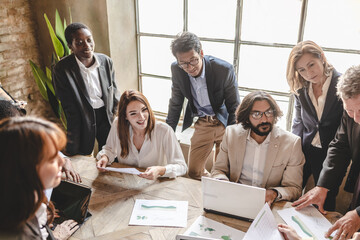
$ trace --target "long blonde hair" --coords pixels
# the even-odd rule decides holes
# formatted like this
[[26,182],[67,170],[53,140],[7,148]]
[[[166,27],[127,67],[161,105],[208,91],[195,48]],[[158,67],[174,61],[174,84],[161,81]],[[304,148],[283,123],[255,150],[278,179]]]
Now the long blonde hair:
[[286,75],[288,84],[292,93],[298,94],[298,90],[304,87],[308,87],[309,83],[297,72],[296,67],[297,62],[304,54],[309,53],[315,57],[320,59],[323,61],[324,71],[324,76],[329,76],[332,70],[333,70],[333,66],[329,63],[328,63],[322,48],[314,42],[309,40],[307,41],[303,41],[298,43],[292,50],[289,56],[287,67],[287,71]]

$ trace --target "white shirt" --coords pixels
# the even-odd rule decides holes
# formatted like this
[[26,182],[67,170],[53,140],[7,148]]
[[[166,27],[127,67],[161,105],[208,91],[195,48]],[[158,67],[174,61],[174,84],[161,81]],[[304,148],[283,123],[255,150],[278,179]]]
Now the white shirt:
[[[329,77],[328,77],[322,87],[322,95],[319,96],[317,100],[316,99],[314,94],[313,91],[312,83],[310,84],[308,93],[311,100],[316,111],[318,119],[319,120],[321,119],[326,100],[328,90],[331,82],[332,76],[332,71]],[[311,144],[316,147],[321,148],[322,148],[321,143],[319,132],[317,130],[317,132],[313,139]]]
[[117,129],[118,121],[116,117],[112,124],[107,140],[106,144],[103,148],[96,156],[99,161],[102,155],[106,155],[109,159],[109,164],[111,164],[117,156],[119,163],[130,165],[142,168],[146,168],[152,166],[166,166],[166,173],[161,177],[167,177],[174,178],[177,176],[183,175],[187,172],[187,167],[179,144],[172,128],[165,123],[156,121],[151,137],[151,141],[147,134],[140,151],[137,150],[133,142],[133,134],[132,127],[129,126],[130,141],[129,148],[129,153],[127,157],[123,158],[120,156],[121,152],[121,147]]
[[45,227],[47,223],[47,207],[45,203],[41,203],[40,207],[39,208],[36,212],[35,215],[38,221],[39,226],[42,237],[43,240],[46,240],[48,236],[48,233],[46,227]]
[[268,147],[270,140],[271,131],[262,144],[258,144],[250,135],[251,131],[249,131],[246,142],[246,147],[243,165],[241,174],[239,180],[240,183],[249,185],[254,186],[261,187],[263,178],[263,174],[265,166],[266,159]]
[[75,58],[79,66],[87,91],[89,95],[90,101],[91,106],[95,109],[101,108],[105,105],[102,99],[102,91],[101,89],[98,68],[100,65],[98,60],[94,54],[94,57],[95,61],[93,65],[88,68],[86,68],[84,64],[75,56]]

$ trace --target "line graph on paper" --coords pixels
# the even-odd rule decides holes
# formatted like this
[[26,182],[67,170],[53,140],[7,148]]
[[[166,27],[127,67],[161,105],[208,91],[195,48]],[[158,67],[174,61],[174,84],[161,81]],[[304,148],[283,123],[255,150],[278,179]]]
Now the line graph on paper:
[[[332,225],[314,206],[309,206],[299,211],[295,210],[295,208],[289,208],[278,210],[278,213],[281,217],[286,223],[294,228],[301,237],[312,237],[318,240],[324,240],[329,239],[324,237],[324,235]],[[333,232],[332,236],[335,234]]]

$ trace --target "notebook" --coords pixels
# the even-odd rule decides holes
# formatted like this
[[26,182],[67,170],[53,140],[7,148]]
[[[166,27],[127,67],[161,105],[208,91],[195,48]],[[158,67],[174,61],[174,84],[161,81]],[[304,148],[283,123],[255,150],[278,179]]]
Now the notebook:
[[262,208],[265,202],[265,196],[266,190],[262,188],[236,183],[205,177],[202,177],[202,185],[203,205],[204,211],[224,215],[230,217],[238,218],[244,220],[250,221],[254,220],[258,213]]

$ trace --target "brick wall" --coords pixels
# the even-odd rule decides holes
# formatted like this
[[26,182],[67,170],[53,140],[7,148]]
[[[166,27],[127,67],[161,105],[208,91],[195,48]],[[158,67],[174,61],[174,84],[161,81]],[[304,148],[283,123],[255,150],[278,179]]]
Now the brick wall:
[[14,98],[28,102],[26,109],[28,114],[40,116],[48,119],[55,120],[55,117],[48,102],[43,99],[39,92],[32,73],[29,63],[30,59],[43,68],[42,60],[39,51],[39,47],[36,36],[36,25],[30,7],[28,0],[1,0],[0,17],[0,82],[5,90],[7,90]]

